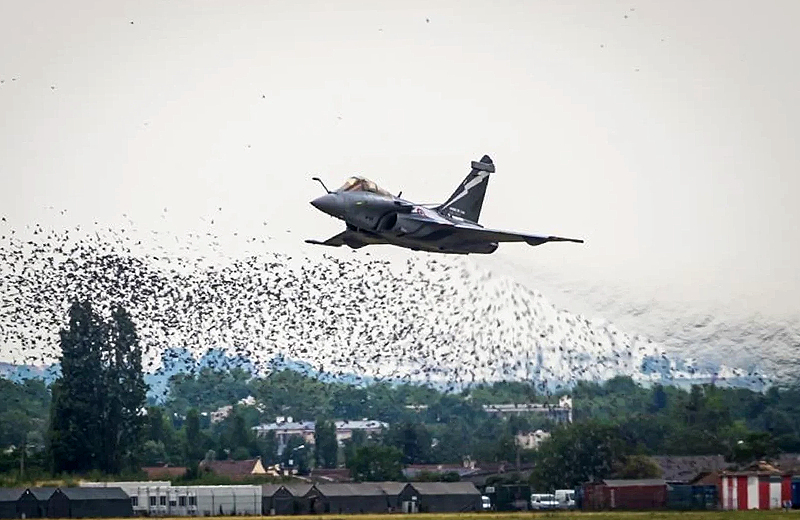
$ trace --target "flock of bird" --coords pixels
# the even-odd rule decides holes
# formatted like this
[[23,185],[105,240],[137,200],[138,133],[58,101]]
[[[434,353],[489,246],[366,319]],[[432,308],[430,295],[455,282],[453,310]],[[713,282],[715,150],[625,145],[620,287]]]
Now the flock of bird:
[[[580,380],[601,381],[617,375],[630,375],[637,381],[668,382],[748,377],[743,371],[724,367],[701,368],[695,361],[669,357],[661,346],[645,338],[629,336],[607,323],[571,314],[550,304],[540,293],[494,273],[476,269],[467,259],[430,255],[414,256],[401,263],[375,259],[363,252],[339,257],[325,253],[319,258],[276,251],[272,242],[258,244],[256,253],[230,258],[214,233],[167,236],[166,244],[156,243],[153,231],[137,237],[133,230],[98,229],[47,229],[35,224],[18,233],[3,219],[0,229],[0,361],[29,365],[56,364],[59,354],[59,331],[65,324],[71,299],[89,297],[99,312],[108,313],[113,304],[124,304],[136,322],[147,374],[195,369],[197,358],[219,369],[236,359],[258,375],[289,366],[322,377],[364,382],[380,380],[429,384],[445,389],[456,389],[472,383],[511,380],[533,380],[543,391],[556,391]],[[192,255],[189,251],[214,252],[214,262],[206,253]]]

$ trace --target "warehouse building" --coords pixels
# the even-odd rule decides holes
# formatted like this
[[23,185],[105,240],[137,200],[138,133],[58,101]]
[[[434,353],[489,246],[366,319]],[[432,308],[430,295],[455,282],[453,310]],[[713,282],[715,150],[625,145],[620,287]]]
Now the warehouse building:
[[317,491],[315,506],[311,509],[316,513],[351,514],[362,513],[387,513],[389,506],[387,496],[379,486],[373,483],[331,483],[314,485]]
[[480,511],[482,506],[481,494],[472,482],[412,482],[412,486],[419,494],[419,512],[457,512]]
[[119,487],[90,488],[75,487],[57,488],[48,501],[47,511],[50,518],[91,518],[114,517],[127,517],[134,516],[129,496]]
[[293,498],[292,503],[292,514],[309,514],[313,511],[311,510],[312,502],[317,496],[316,490],[312,484],[299,483],[285,484],[284,486]]
[[294,513],[294,506],[295,498],[289,490],[284,485],[266,484],[262,486],[262,513],[265,515],[290,515]]
[[[33,492],[31,488],[23,489],[23,492],[19,498],[17,504],[17,518],[41,518],[47,516],[47,500],[40,502],[39,500]],[[54,492],[56,490],[52,488]]]
[[0,518],[17,518],[17,512],[18,500],[25,490],[17,488],[0,488]]
[[389,509],[389,512],[414,513],[419,513],[419,493],[410,483],[386,481],[376,483],[382,490],[386,496]]
[[18,506],[18,512],[27,514],[25,518],[45,518],[49,516],[49,500],[56,491],[57,487],[34,487],[26,489],[22,497],[20,497],[20,502]]
[[299,483],[251,485],[193,486],[173,486],[168,482],[120,482],[118,487],[110,483],[84,482],[79,488],[32,488],[15,492],[4,490],[0,498],[1,517],[26,517],[75,518],[147,516],[161,517],[172,516],[236,516],[291,515],[321,513],[380,513],[454,512],[477,511],[481,509],[481,495],[471,482],[446,483],[442,482],[421,483],[391,482],[344,483]]

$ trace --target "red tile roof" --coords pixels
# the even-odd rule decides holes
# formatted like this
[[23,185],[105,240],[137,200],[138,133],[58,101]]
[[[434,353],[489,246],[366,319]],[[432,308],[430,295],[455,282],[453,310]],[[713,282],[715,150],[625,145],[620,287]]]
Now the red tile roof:
[[323,482],[347,482],[352,481],[352,478],[350,470],[346,468],[316,468],[311,471],[310,476],[313,480]]
[[145,472],[150,480],[154,480],[170,478],[175,478],[183,476],[186,474],[187,468],[180,466],[156,466],[152,467],[141,467],[142,471]]
[[248,477],[254,474],[265,474],[260,472],[256,473],[253,472],[254,468],[260,463],[260,459],[251,459],[247,460],[224,460],[202,461],[199,465],[199,469],[210,471],[217,475],[227,477],[235,480]]

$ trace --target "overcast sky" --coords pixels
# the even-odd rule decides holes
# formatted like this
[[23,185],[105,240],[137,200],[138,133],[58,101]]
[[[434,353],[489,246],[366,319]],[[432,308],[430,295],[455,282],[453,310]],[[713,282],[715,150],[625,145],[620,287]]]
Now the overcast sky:
[[487,227],[583,237],[587,244],[505,245],[494,255],[476,260],[481,265],[518,274],[534,285],[539,271],[583,283],[627,288],[674,301],[738,301],[754,312],[800,313],[798,262],[800,176],[798,138],[800,75],[800,1],[605,0],[378,2],[355,1],[157,0],[0,1],[0,210],[12,226],[95,221],[118,226],[124,213],[142,228],[161,227],[180,233],[207,229],[212,214],[230,230],[252,235],[268,232],[287,242],[328,238],[343,226],[307,204],[322,189],[309,178],[318,173],[332,189],[352,174],[363,174],[393,192],[420,202],[444,201],[468,172],[469,162],[489,153],[496,165],[480,220]]

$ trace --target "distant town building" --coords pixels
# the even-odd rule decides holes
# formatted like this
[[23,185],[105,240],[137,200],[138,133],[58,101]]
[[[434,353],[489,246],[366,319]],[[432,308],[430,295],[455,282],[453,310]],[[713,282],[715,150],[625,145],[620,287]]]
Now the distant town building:
[[[292,417],[277,417],[276,422],[258,425],[252,428],[258,436],[265,436],[269,431],[274,432],[278,447],[278,455],[282,454],[287,445],[290,438],[294,436],[298,436],[303,439],[303,442],[311,445],[315,443],[314,434],[316,421],[303,421],[295,422]],[[383,429],[388,427],[388,423],[372,420],[365,419],[352,421],[342,420],[335,421],[336,437],[339,445],[352,437],[354,431],[362,431],[368,436],[378,433]]]
[[559,399],[558,405],[529,403],[513,404],[495,404],[483,405],[483,410],[488,413],[504,416],[510,415],[533,414],[540,414],[551,420],[561,423],[572,423],[573,419],[572,410],[572,399],[568,396],[564,396]]
[[363,419],[352,421],[340,420],[335,422],[337,440],[341,446],[345,440],[352,438],[353,432],[358,430],[364,432],[368,437],[380,433],[383,429],[388,428],[388,424],[380,421]]
[[540,429],[533,432],[521,432],[516,435],[516,445],[523,449],[538,449],[541,443],[550,438],[551,434]]
[[255,406],[257,403],[255,396],[250,395],[244,398],[243,398],[238,401],[238,404],[245,406]]
[[292,417],[277,417],[276,422],[258,425],[251,429],[261,438],[270,432],[274,433],[277,444],[277,452],[279,456],[283,453],[291,437],[298,436],[302,438],[304,443],[309,444],[314,444],[314,437],[315,421],[303,421],[295,422]]
[[[212,424],[220,422],[227,418],[233,410],[233,405],[225,405],[210,413],[210,420]],[[244,406],[255,406],[258,410],[263,412],[263,405],[259,404],[255,398],[251,395],[241,399],[237,403],[237,405]]]
[[220,422],[227,418],[230,414],[233,408],[232,404],[218,408],[217,410],[211,412],[210,416],[210,420],[212,424]]

